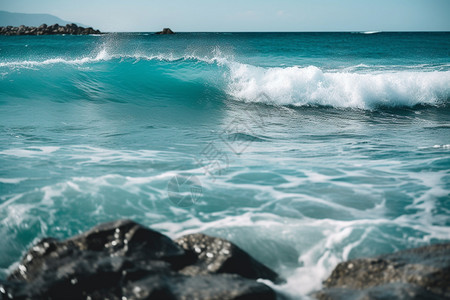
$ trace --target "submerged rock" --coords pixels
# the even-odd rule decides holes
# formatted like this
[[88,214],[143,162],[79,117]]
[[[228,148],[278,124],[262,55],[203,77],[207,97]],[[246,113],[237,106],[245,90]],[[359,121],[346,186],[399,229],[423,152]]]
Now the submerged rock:
[[[212,243],[204,249],[216,250],[227,249],[228,253],[218,251],[214,252],[216,256],[214,263],[207,260],[191,251],[190,246],[200,240],[192,235],[180,238],[176,243],[166,236],[127,219],[100,225],[80,235],[61,241],[50,238],[43,239],[26,253],[16,270],[14,270],[0,288],[0,298],[9,299],[183,299],[275,299],[276,295],[271,288],[254,280],[258,278],[277,279],[278,275],[252,258],[236,246],[227,241],[202,235],[200,239],[202,243]],[[242,267],[229,262],[242,261]],[[226,245],[220,249],[219,244]]]
[[98,34],[102,34],[99,30],[95,30],[91,27],[86,28],[79,26],[75,24],[68,24],[65,26],[61,26],[58,24],[47,26],[47,24],[43,24],[38,27],[20,25],[19,27],[5,26],[7,27],[0,27],[0,35],[5,35],[9,36],[18,35],[53,35],[60,34],[81,35]]
[[325,289],[315,294],[318,299],[421,299],[450,299],[450,244],[440,244],[402,251],[373,258],[356,259],[341,263],[335,268],[330,276],[324,283]]
[[169,28],[164,28],[162,31],[154,33],[159,35],[162,34],[176,34]]

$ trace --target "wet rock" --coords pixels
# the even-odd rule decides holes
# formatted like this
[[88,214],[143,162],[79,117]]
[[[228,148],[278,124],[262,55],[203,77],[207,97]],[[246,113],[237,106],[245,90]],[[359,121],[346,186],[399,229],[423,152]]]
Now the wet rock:
[[376,300],[399,299],[422,299],[433,300],[446,299],[441,296],[428,291],[427,290],[416,285],[401,283],[392,283],[360,290],[356,290],[344,288],[333,288],[327,289],[316,294],[316,297],[321,300]]
[[154,33],[159,35],[163,34],[161,35],[170,34],[176,34],[169,28],[164,28],[162,31]]
[[128,220],[123,220],[115,222],[107,223],[95,227],[87,232],[64,241],[58,241],[54,239],[44,239],[30,250],[25,256],[17,270],[13,271],[9,277],[10,279],[31,280],[42,274],[42,269],[57,269],[63,264],[70,263],[75,258],[88,258],[97,256],[118,257],[125,257],[135,262],[140,261],[145,261],[160,260],[169,262],[176,265],[183,261],[185,254],[184,250],[166,236]]
[[0,35],[40,35],[63,34],[81,35],[96,34],[102,34],[99,30],[95,30],[91,27],[86,28],[78,26],[75,24],[68,24],[65,26],[61,26],[57,24],[47,26],[47,24],[43,24],[38,27],[26,26],[22,25],[18,27],[7,26],[5,27],[0,27]]
[[[279,278],[274,272],[253,260],[250,256],[229,242],[221,240],[227,246],[220,248],[217,243],[218,239],[202,235],[201,243],[213,243],[208,249],[230,249],[230,253],[237,254],[247,260],[241,267],[256,266],[251,274],[234,266],[226,271],[219,267],[215,270],[201,270],[209,265],[189,250],[190,240],[199,241],[199,239],[186,238],[186,243],[175,242],[166,236],[129,220],[122,220],[103,224],[77,236],[61,241],[50,238],[43,239],[26,253],[19,265],[0,286],[0,299],[155,299],[275,299],[276,295],[269,287],[254,280],[260,273],[265,278],[269,275],[273,278]],[[182,271],[189,269],[189,265],[195,265],[196,273]],[[227,259],[222,259],[222,265],[226,266]],[[241,274],[249,278],[243,278]]]
[[280,282],[282,281],[277,274],[253,258],[237,246],[226,240],[201,234],[187,235],[175,240],[186,252],[195,258],[195,262],[180,270],[180,273],[191,275],[198,275],[214,273],[228,273],[237,274],[250,279],[257,279],[259,278],[268,279],[274,282]]
[[450,299],[450,244],[440,244],[402,251],[373,258],[357,259],[341,263],[334,269],[331,275],[324,283],[325,289],[316,294],[317,299],[444,299]]
[[214,275],[201,275],[193,277],[185,276],[168,276],[164,277],[158,276],[148,277],[143,280],[131,283],[124,290],[123,294],[125,298],[130,299],[206,299],[211,300],[215,299],[219,300],[226,299],[254,299],[263,300],[276,299],[275,293],[266,285],[251,280],[245,279],[237,275],[227,274],[218,274]]

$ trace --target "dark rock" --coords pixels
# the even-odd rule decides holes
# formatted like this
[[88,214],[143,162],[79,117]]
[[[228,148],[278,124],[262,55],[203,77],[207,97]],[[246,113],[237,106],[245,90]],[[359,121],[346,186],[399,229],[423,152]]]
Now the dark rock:
[[276,299],[275,292],[265,285],[251,280],[245,279],[237,275],[227,274],[218,274],[214,275],[201,275],[193,277],[185,276],[151,276],[139,281],[130,283],[123,291],[123,295],[128,299],[206,299],[211,300],[215,299],[219,300],[226,299],[254,299],[263,300]]
[[282,281],[277,274],[253,258],[237,246],[226,240],[201,234],[187,235],[175,240],[187,253],[195,257],[195,262],[180,270],[180,273],[188,275],[198,275],[216,273],[226,273],[237,274],[250,279],[260,279],[258,278],[268,279],[274,282],[280,282]]
[[341,263],[334,269],[331,275],[324,283],[325,289],[316,294],[316,298],[323,299],[426,299],[450,299],[450,244],[440,244],[402,251],[373,258],[357,259]]
[[103,252],[97,255],[116,257],[126,257],[134,261],[142,261],[161,260],[179,264],[185,256],[184,250],[166,236],[128,220],[122,220],[120,221],[102,224],[80,235],[61,242],[57,240],[49,238],[43,240],[32,248],[25,256],[20,263],[19,268],[11,273],[9,279],[31,280],[40,275],[42,269],[51,269],[58,268],[65,260],[69,261],[77,257],[92,254],[91,252]]
[[422,299],[433,300],[446,299],[441,296],[428,291],[425,289],[415,285],[404,283],[391,283],[360,290],[356,290],[344,288],[332,288],[323,290],[316,294],[316,298],[320,300],[376,300],[399,299]]
[[155,33],[159,35],[164,34],[162,35],[167,34],[176,34],[169,28],[164,28],[162,31],[158,32]]
[[[244,252],[227,241],[202,235],[190,235],[182,238],[176,243],[164,235],[129,220],[123,220],[99,225],[86,232],[63,241],[50,238],[43,239],[26,253],[17,268],[0,287],[0,299],[51,299],[126,299],[275,299],[276,295],[270,287],[251,279],[260,278],[278,278],[277,274],[254,260]],[[189,250],[199,242],[213,244],[204,248],[208,251],[216,251],[217,256],[224,255],[223,250],[230,251],[224,258],[217,257],[212,264],[201,255],[195,255]],[[214,265],[214,269],[202,270],[210,265]],[[190,265],[195,272],[187,272]],[[235,263],[242,262],[241,270]],[[233,254],[237,257],[237,261],[233,263]],[[244,270],[253,267],[252,271]]]
[[77,35],[98,34],[102,34],[99,30],[95,30],[91,27],[88,28],[80,27],[75,24],[68,24],[65,26],[61,26],[57,24],[52,25],[48,26],[45,24],[43,24],[38,27],[31,27],[22,25],[18,27],[7,26],[5,27],[0,27],[0,35],[38,35],[61,34],[72,34]]

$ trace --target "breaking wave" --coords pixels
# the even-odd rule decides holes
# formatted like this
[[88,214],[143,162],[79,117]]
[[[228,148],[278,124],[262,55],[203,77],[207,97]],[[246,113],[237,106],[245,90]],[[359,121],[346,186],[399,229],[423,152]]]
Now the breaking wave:
[[409,72],[405,71],[397,72],[393,71],[378,73],[327,72],[315,66],[279,68],[264,68],[234,63],[230,70],[230,76],[229,93],[239,99],[250,102],[263,102],[272,104],[300,106],[309,105],[367,109],[372,109],[380,106],[395,107],[401,106],[432,105],[446,104],[450,96],[450,72]]
[[[0,68],[10,70],[29,68],[45,71],[47,67],[63,64],[76,66],[108,62],[128,63],[157,62],[162,62],[172,66],[178,63],[188,63],[180,67],[188,76],[184,76],[184,80],[189,79],[189,68],[192,68],[192,76],[198,76],[199,63],[205,70],[213,65],[220,71],[216,75],[221,80],[216,80],[218,88],[236,100],[247,102],[256,102],[274,105],[305,106],[326,106],[341,108],[374,109],[380,107],[412,107],[418,105],[447,105],[450,95],[450,71],[440,69],[403,68],[399,70],[382,67],[365,67],[363,72],[358,72],[358,68],[348,68],[337,70],[327,70],[314,66],[264,67],[238,62],[232,57],[228,57],[215,50],[210,56],[162,54],[148,55],[139,53],[129,54],[110,54],[107,48],[103,48],[93,55],[75,59],[53,58],[40,61],[13,61],[0,63]],[[195,64],[195,68],[188,62]],[[155,65],[148,65],[149,69]],[[211,72],[206,74],[211,77]],[[208,77],[203,80],[208,81]]]

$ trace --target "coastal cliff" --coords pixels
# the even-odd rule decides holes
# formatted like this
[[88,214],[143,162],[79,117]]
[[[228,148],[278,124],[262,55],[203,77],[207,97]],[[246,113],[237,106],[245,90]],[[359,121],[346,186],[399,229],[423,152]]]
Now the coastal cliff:
[[103,33],[98,30],[96,30],[91,27],[82,27],[72,23],[65,26],[61,26],[57,24],[52,25],[48,26],[45,24],[40,25],[39,27],[27,26],[22,25],[17,27],[10,26],[0,27],[0,35],[12,36],[23,35],[63,35],[61,34],[78,35],[101,34]]

